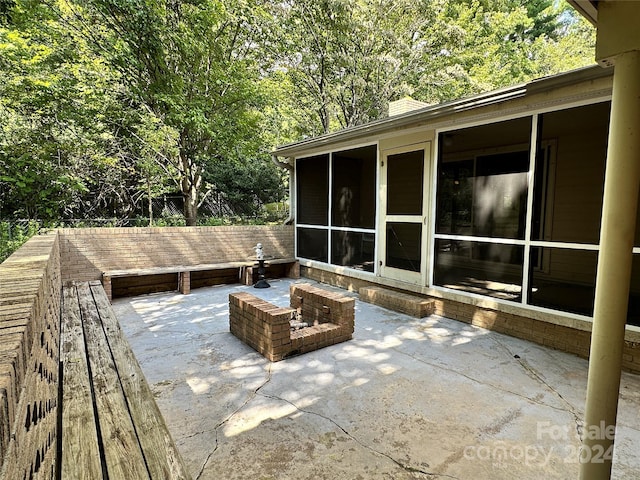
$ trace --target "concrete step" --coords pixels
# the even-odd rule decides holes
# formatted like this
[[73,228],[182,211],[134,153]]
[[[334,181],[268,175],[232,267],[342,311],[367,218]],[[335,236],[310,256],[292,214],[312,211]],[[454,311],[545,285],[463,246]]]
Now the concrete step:
[[359,289],[359,294],[360,300],[366,302],[406,314],[418,318],[422,318],[431,315],[435,310],[435,302],[431,299],[383,288],[376,286],[364,287]]

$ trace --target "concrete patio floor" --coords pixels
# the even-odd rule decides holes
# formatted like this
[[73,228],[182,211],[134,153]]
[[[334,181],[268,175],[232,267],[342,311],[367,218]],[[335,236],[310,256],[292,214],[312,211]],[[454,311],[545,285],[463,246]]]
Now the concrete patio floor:
[[[401,479],[444,478],[467,479],[577,479],[579,439],[577,433],[583,413],[588,362],[574,356],[434,315],[420,320],[356,300],[356,326],[353,340],[273,364],[229,334],[228,293],[246,290],[277,305],[288,307],[289,279],[271,281],[272,288],[259,290],[237,284],[198,289],[187,295],[169,293],[114,300],[116,314],[150,384],[173,437],[194,479]],[[621,479],[640,478],[640,376],[623,374],[612,478]]]

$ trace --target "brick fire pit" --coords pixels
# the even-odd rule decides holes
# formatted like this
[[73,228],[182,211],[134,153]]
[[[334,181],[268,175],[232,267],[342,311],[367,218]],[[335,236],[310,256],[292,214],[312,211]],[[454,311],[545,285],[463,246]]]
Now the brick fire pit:
[[302,354],[351,339],[354,331],[355,313],[354,315],[355,299],[306,284],[291,284],[290,289],[290,308],[276,306],[247,292],[229,294],[229,317],[231,333],[271,361],[279,361],[290,356]]

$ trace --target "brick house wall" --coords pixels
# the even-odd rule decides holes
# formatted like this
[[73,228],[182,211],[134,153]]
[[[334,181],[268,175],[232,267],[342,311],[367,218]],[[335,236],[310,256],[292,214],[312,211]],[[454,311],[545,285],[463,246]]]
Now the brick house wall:
[[[477,326],[566,352],[588,359],[590,351],[591,333],[591,323],[587,321],[575,322],[573,326],[562,324],[551,318],[534,318],[533,311],[529,317],[526,313],[516,314],[444,298],[424,297],[433,300],[434,313],[441,316]],[[301,266],[301,276],[356,292],[361,288],[378,285],[375,283],[320,269]],[[623,370],[640,374],[640,336],[637,332],[627,331],[623,353]]]

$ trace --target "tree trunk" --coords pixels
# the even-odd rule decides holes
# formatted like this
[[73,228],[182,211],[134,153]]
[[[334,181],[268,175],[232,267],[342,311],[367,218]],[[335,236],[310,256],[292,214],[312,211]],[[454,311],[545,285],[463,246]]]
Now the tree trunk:
[[197,196],[193,196],[192,192],[188,192],[183,194],[184,198],[184,214],[186,226],[197,226],[198,205],[198,201]]
[[180,173],[182,177],[181,182],[181,188],[184,201],[183,211],[185,219],[186,226],[197,226],[198,209],[200,192],[200,188],[202,181],[201,173],[195,161],[183,154],[180,155],[181,165],[181,169]]
[[149,226],[150,227],[154,226],[153,225],[153,207],[152,200],[151,181],[148,175],[147,180],[147,184],[148,204]]

